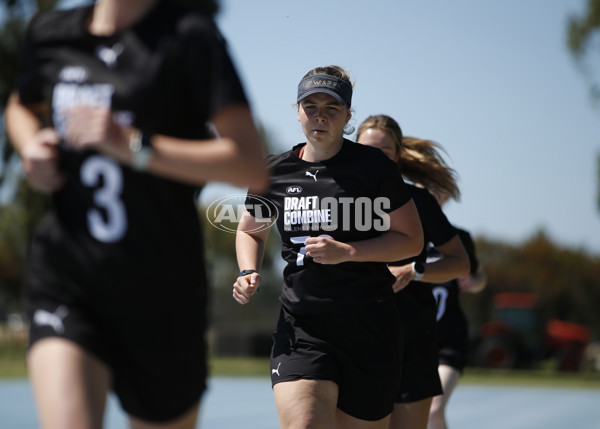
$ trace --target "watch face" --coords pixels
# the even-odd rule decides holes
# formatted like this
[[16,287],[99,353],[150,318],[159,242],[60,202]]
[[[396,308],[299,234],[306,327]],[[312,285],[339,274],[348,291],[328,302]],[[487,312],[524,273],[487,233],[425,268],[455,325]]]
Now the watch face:
[[420,274],[424,274],[425,271],[424,266],[422,263],[418,262],[417,261],[414,265],[414,269],[416,273]]

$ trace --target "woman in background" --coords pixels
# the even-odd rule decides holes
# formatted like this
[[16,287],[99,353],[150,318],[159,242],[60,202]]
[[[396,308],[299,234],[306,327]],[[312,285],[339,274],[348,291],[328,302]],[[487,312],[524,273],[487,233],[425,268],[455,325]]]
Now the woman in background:
[[[469,274],[445,283],[434,285],[433,292],[437,305],[439,364],[438,370],[443,390],[443,394],[434,397],[431,405],[429,417],[429,429],[447,429],[445,411],[449,400],[467,363],[469,351],[469,339],[468,322],[460,303],[460,292],[477,293],[484,289],[487,281],[486,275],[481,266],[476,256],[475,246],[470,234],[465,230],[455,227],[468,254],[471,268]],[[448,194],[437,194],[436,198],[442,207],[448,199]],[[431,248],[428,259],[434,260],[441,256],[436,248]]]
[[[405,326],[404,355],[398,364],[401,368],[401,381],[390,422],[390,428],[426,429],[432,397],[443,393],[438,372],[436,304],[432,294],[432,284],[447,281],[466,274],[469,268],[468,257],[458,235],[447,219],[436,200],[426,189],[435,184],[436,189],[440,188],[458,192],[453,171],[435,157],[424,157],[410,146],[403,137],[400,126],[394,119],[386,115],[369,116],[360,125],[357,132],[357,141],[362,144],[380,148],[387,156],[398,164],[404,178],[414,183],[409,186],[419,212],[426,243],[417,257],[390,263],[389,268],[397,279],[394,288],[397,304]],[[427,245],[433,245],[445,256],[437,261],[427,261]],[[438,154],[433,147],[433,155]]]

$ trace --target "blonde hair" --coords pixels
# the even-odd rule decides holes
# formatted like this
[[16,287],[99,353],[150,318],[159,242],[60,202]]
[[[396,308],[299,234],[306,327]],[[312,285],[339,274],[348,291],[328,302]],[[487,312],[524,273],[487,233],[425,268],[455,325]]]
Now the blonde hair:
[[357,135],[357,141],[360,135],[368,129],[379,129],[391,136],[395,143],[399,154],[398,164],[403,176],[407,179],[426,188],[432,193],[443,194],[458,201],[460,200],[460,190],[457,183],[458,174],[449,166],[439,152],[446,152],[442,146],[433,141],[411,137],[404,137],[399,125],[392,117],[385,115],[372,115],[363,121],[358,128]]
[[460,190],[457,183],[458,176],[455,170],[447,165],[440,152],[446,153],[442,146],[433,141],[411,137],[403,137],[401,148],[401,155],[398,163],[402,172],[403,176],[416,184],[420,184],[431,192],[438,194],[444,194],[458,202],[460,199]]

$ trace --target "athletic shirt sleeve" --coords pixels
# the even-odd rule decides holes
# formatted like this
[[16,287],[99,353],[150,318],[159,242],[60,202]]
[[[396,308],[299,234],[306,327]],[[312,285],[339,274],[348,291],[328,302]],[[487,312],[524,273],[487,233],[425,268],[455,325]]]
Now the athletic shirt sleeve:
[[[223,108],[234,103],[249,104],[240,79],[229,53],[226,41],[212,19],[200,14],[191,14],[181,24],[185,35],[186,63],[185,67],[188,72],[188,81],[193,86],[189,89],[195,92],[197,98],[201,99],[205,96],[206,88],[210,88],[208,97],[210,101],[207,114],[210,119]],[[205,71],[203,76],[198,75],[198,70]],[[203,46],[203,51],[198,50],[198,46]],[[208,63],[210,67],[206,67]]]
[[[256,210],[260,207],[262,213],[272,214],[273,213],[277,214],[277,209],[272,200],[272,195],[267,191],[257,197],[248,192],[245,201],[245,207],[247,211],[251,216],[256,217]],[[265,163],[265,167],[267,170],[271,170],[273,166],[281,156],[271,154],[267,156]]]
[[51,12],[41,13],[35,16],[31,21],[27,28],[22,42],[21,55],[15,82],[15,86],[21,100],[24,104],[41,102],[47,99],[47,95],[44,91],[48,84],[47,76],[53,74],[54,63],[50,61],[44,61],[43,48],[52,46],[55,42],[54,37],[44,37],[54,32],[51,30],[57,26],[65,26],[64,22],[61,18],[64,14],[56,10]]
[[459,228],[455,228],[465,248],[468,255],[471,266],[470,273],[473,274],[477,273],[479,266],[478,260],[476,256],[475,247],[474,243],[469,232]]
[[454,237],[457,233],[455,229],[450,223],[435,198],[426,190],[410,184],[409,188],[418,211],[423,230],[425,244],[419,256],[395,262],[389,265],[396,265],[401,266],[413,261],[418,260],[424,262],[426,261],[428,252],[427,247],[430,242],[435,247],[445,244]]
[[31,28],[35,20],[34,20],[27,30],[22,44],[21,55],[21,59],[18,70],[15,85],[22,103],[34,103],[42,100],[43,97],[41,77],[35,66],[36,61],[31,48],[32,43],[31,36]]
[[[378,195],[384,196],[390,198],[390,208],[385,211],[389,213],[401,207],[409,201],[411,200],[412,196],[410,190],[404,181],[401,172],[396,163],[392,162],[388,164],[385,160],[381,163],[387,167],[381,179],[379,187]],[[384,158],[388,158],[384,154]]]
[[436,246],[440,246],[448,242],[456,235],[456,231],[450,223],[436,200],[427,190],[421,188],[413,187],[413,194],[423,228],[425,237],[425,243],[431,242]]

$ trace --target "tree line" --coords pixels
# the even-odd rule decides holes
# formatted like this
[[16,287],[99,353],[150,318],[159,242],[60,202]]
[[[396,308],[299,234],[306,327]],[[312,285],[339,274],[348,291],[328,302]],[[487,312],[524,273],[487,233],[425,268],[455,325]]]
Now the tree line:
[[[597,308],[600,297],[600,257],[584,249],[568,248],[555,243],[542,230],[520,243],[510,243],[492,240],[482,236],[475,237],[478,257],[488,277],[487,287],[478,294],[463,294],[462,301],[474,334],[478,327],[493,317],[493,298],[501,292],[530,292],[539,296],[540,319],[544,321],[555,318],[588,326],[594,339],[600,339],[600,313]],[[206,207],[198,207],[198,213],[204,224],[207,265],[212,294],[211,318],[221,337],[218,341],[243,342],[256,342],[248,345],[238,344],[241,353],[253,348],[260,348],[274,326],[279,306],[277,299],[282,283],[282,267],[277,232],[271,233],[262,270],[263,282],[261,293],[247,306],[239,306],[231,297],[232,286],[238,271],[235,255],[235,235],[213,227],[208,221]],[[6,317],[7,313],[22,311],[28,242],[35,227],[49,206],[47,199],[29,192],[26,184],[22,182],[15,200],[0,210],[0,317]]]

